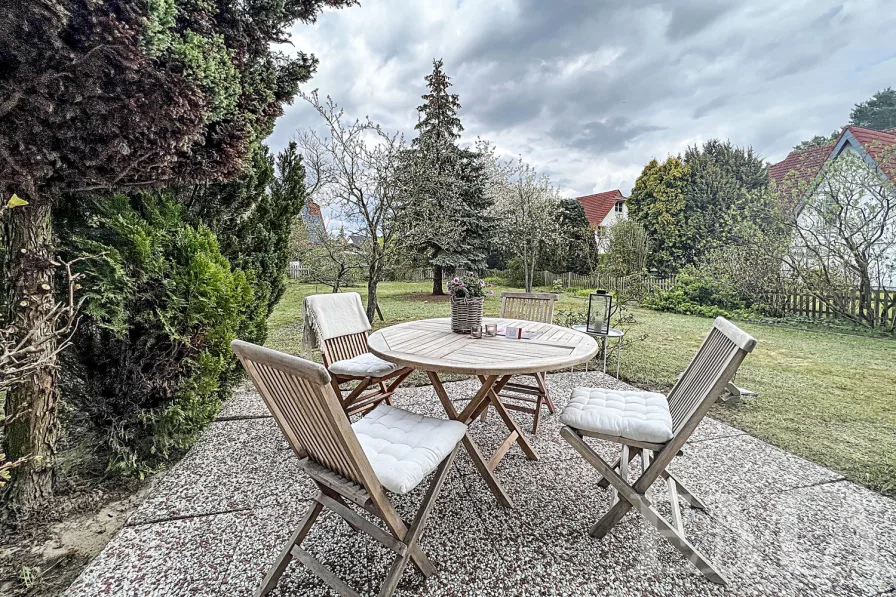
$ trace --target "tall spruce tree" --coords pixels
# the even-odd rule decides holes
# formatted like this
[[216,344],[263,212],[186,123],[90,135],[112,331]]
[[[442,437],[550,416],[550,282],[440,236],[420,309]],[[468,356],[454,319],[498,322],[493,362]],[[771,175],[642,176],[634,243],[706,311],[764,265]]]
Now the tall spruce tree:
[[433,73],[425,77],[429,92],[422,96],[424,103],[418,107],[419,119],[415,128],[420,133],[404,157],[403,169],[406,175],[404,207],[405,218],[403,239],[410,249],[424,258],[433,269],[433,295],[443,295],[443,271],[461,267],[484,268],[488,250],[488,241],[492,228],[492,220],[488,215],[492,202],[483,192],[483,167],[475,151],[458,148],[457,143],[463,128],[457,113],[461,106],[458,95],[449,93],[450,79],[444,72],[442,60],[433,60]]

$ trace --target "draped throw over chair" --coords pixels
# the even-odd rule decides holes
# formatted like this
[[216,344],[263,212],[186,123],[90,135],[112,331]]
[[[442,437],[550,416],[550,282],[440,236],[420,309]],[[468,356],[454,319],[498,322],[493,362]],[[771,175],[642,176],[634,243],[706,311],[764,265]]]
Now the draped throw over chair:
[[[235,339],[231,345],[297,456],[301,467],[317,485],[319,492],[303,520],[266,575],[255,597],[264,597],[275,587],[292,559],[296,559],[340,595],[355,597],[359,595],[302,547],[302,542],[324,508],[336,513],[355,531],[364,532],[397,555],[378,594],[384,597],[392,595],[408,563],[412,561],[426,578],[434,573],[434,568],[418,544],[431,511],[457,453],[458,445],[465,436],[467,427],[460,422],[427,417],[382,404],[352,425],[344,415],[325,368],[315,363]],[[404,495],[413,490],[434,470],[434,475],[416,517],[409,526],[398,516],[385,490]],[[383,522],[386,530],[359,514],[352,506],[367,510]]]
[[[532,432],[536,434],[540,421],[542,408],[545,404],[551,414],[555,413],[555,406],[551,399],[543,372],[528,375],[534,379],[535,385],[511,381],[505,384],[498,395],[505,407],[509,409],[534,414]],[[517,319],[552,324],[554,305],[559,295],[548,293],[502,292],[500,318]]]
[[[666,398],[662,394],[638,391],[615,391],[593,388],[576,388],[561,417],[563,437],[601,474],[601,487],[613,486],[614,505],[590,530],[592,537],[603,538],[632,507],[639,512],[675,547],[681,552],[712,582],[727,584],[712,562],[695,548],[685,537],[679,507],[679,496],[693,508],[705,509],[704,504],[667,469],[712,405],[725,389],[745,357],[755,346],[756,340],[725,319],[718,317],[698,352]],[[658,513],[646,496],[647,491],[659,477],[667,484],[672,516],[671,523]],[[592,437],[621,444],[621,456],[613,466],[609,465],[585,442],[584,437]],[[642,473],[633,483],[629,483],[629,462],[639,455],[642,461]]]
[[[379,358],[369,352],[367,342],[368,332],[371,328],[358,293],[314,294],[303,301],[306,352],[309,345],[319,345],[323,360],[331,376],[331,382],[345,412],[349,415],[368,412],[384,401],[388,404],[392,403],[391,398],[401,383],[413,370]],[[340,386],[350,382],[358,383],[345,398],[342,394]]]

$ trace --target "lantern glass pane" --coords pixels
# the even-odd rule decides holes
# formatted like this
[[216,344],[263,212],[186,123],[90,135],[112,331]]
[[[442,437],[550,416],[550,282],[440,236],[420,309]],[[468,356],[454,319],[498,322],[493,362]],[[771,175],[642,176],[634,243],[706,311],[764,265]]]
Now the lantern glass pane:
[[588,333],[606,335],[608,330],[610,310],[611,310],[612,296],[609,294],[592,293],[589,298],[589,305],[587,327]]

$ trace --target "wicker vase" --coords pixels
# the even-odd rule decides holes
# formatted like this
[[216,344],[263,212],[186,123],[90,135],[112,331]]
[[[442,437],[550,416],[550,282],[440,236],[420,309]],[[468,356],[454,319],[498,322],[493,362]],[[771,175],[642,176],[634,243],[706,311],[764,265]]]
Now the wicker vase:
[[464,298],[457,298],[453,297],[450,299],[451,309],[451,327],[453,332],[460,333],[470,333],[471,329],[475,327],[481,326],[482,322],[484,301],[484,297]]

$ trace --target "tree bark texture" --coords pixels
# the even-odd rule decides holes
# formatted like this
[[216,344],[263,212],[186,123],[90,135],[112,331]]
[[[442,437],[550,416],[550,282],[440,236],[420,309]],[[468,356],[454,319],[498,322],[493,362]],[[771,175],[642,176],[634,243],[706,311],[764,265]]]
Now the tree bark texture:
[[443,269],[441,265],[434,265],[433,268],[433,285],[432,296],[439,296],[444,295],[443,284]]
[[57,375],[55,350],[57,346],[52,323],[47,316],[54,306],[54,262],[50,204],[29,196],[30,204],[9,211],[8,257],[6,272],[8,317],[22,336],[30,331],[38,338],[50,338],[40,346],[42,364],[23,384],[8,392],[5,403],[5,416],[10,417],[26,410],[28,414],[12,422],[5,430],[5,450],[8,460],[29,459],[12,471],[12,479],[5,496],[8,503],[20,512],[32,511],[50,498],[53,490],[53,460],[59,429],[57,414]]
[[368,270],[368,283],[367,285],[368,293],[366,309],[366,314],[370,323],[373,323],[376,312],[378,297],[377,292],[380,273],[378,265],[371,265]]

